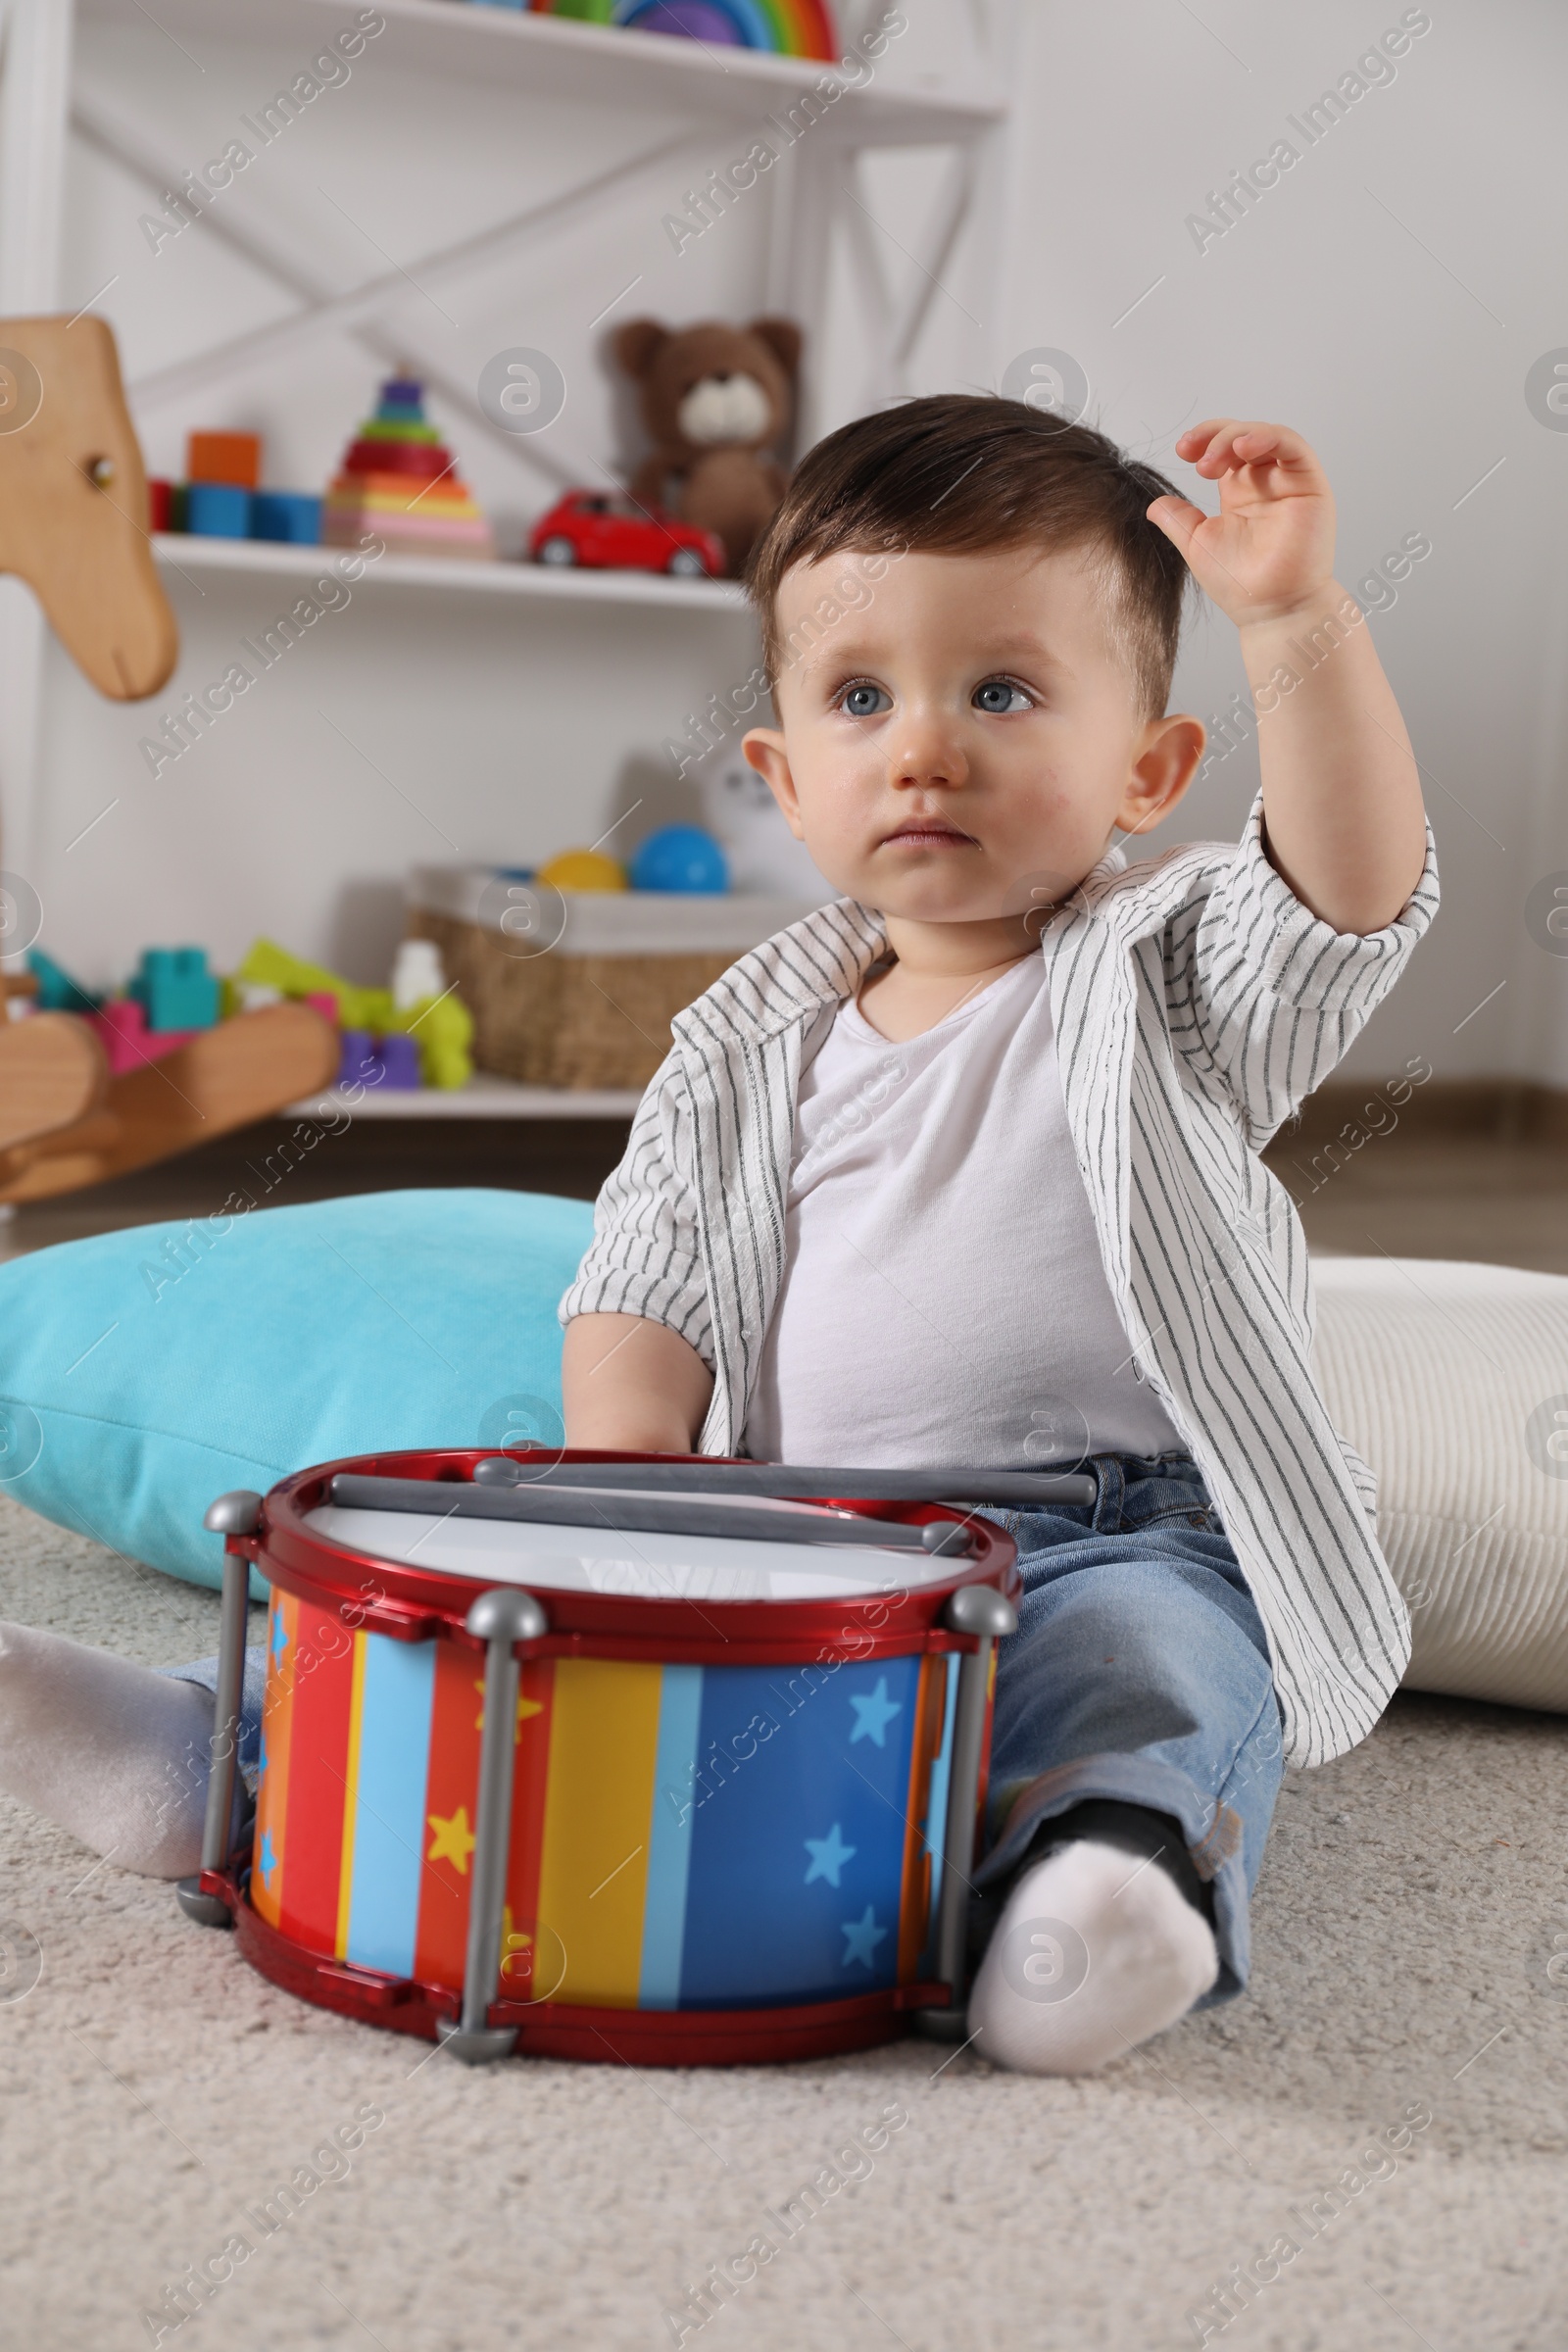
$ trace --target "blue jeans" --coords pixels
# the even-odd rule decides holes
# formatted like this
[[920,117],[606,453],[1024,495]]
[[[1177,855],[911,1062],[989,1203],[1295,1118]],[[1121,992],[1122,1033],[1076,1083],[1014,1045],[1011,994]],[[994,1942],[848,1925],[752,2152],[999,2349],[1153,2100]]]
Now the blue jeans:
[[[268,1653],[265,1644],[246,1649],[236,1759],[239,1776],[247,1792],[255,1796],[260,1760],[261,1723],[265,1690]],[[186,1681],[217,1695],[219,1659],[216,1654],[200,1661],[161,1670],[169,1678]]]
[[1200,2008],[1234,1997],[1247,1984],[1250,1960],[1248,1902],[1258,1873],[1283,1769],[1281,1723],[1262,1622],[1195,1462],[1182,1454],[1147,1459],[1104,1454],[1086,1463],[1099,1488],[1093,1504],[987,1514],[1014,1536],[1023,1583],[1018,1631],[1000,1645],[985,1855],[975,1886],[995,1887],[1015,1870],[1041,1824],[1089,1798],[1116,1799],[1175,1817],[1200,1880],[1209,1883],[1222,1968]]

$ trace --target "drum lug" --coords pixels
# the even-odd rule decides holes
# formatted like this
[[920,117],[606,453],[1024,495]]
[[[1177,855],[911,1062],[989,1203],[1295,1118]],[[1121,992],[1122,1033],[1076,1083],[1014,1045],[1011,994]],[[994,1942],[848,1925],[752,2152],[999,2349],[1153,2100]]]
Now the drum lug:
[[231,1929],[234,1923],[231,1909],[220,1896],[202,1891],[200,1873],[176,1882],[176,1896],[183,1913],[195,1923],[218,1929]]
[[942,2042],[961,2043],[970,2037],[968,2034],[966,2005],[960,2001],[957,2005],[946,2008],[928,2007],[912,2012],[913,2031],[921,2037]]
[[993,1585],[979,1583],[960,1587],[952,1593],[944,1613],[947,1624],[953,1631],[981,1637],[982,1641],[1008,1636],[1017,1629],[1016,1609],[1010,1600]]
[[470,2065],[484,2064],[514,2053],[517,2039],[517,2030],[514,2028],[491,2028],[466,2029],[459,2020],[444,2018],[437,2022],[437,2038],[443,2047],[462,2062]]
[[254,1491],[234,1490],[220,1495],[209,1507],[203,1520],[206,1530],[226,1535],[252,1536],[259,1526],[264,1504],[264,1497]]

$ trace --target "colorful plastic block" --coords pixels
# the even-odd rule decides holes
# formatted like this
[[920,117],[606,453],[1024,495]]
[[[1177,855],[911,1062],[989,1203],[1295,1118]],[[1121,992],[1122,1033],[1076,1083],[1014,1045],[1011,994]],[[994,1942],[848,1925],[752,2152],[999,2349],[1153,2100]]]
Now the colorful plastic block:
[[390,989],[362,987],[319,965],[298,958],[270,940],[257,939],[237,969],[236,979],[277,986],[291,999],[324,992],[335,996],[342,1029],[360,1031],[366,1039],[407,1030],[416,1038],[423,1085],[441,1090],[464,1087],[471,1075],[472,1015],[455,990],[414,1013],[399,1014]]
[[414,1036],[404,1033],[389,1033],[380,1040],[379,1054],[383,1069],[383,1084],[390,1089],[401,1090],[416,1089],[421,1083],[418,1043]]
[[189,534],[241,538],[251,536],[252,493],[247,489],[229,484],[191,481],[184,490],[184,528]]
[[318,495],[282,491],[258,491],[253,499],[251,514],[251,535],[258,540],[316,546],[320,541],[322,501]]
[[118,1075],[163,1057],[200,1032],[195,1029],[173,1030],[153,1034],[148,1031],[143,1004],[129,998],[111,1001],[88,1018],[105,1046],[111,1075]]
[[188,435],[186,475],[191,483],[228,485],[255,491],[261,470],[261,436],[242,432],[192,432]]
[[33,948],[27,954],[28,968],[37,983],[35,1003],[37,1010],[90,1013],[97,1009],[102,1000],[82,989],[68,972],[41,949]]
[[341,1034],[341,1059],[336,1083],[341,1087],[357,1084],[379,1084],[379,1068],[370,1032],[346,1027]]
[[173,528],[172,508],[173,496],[172,482],[159,477],[149,477],[147,484],[149,511],[148,530],[154,533],[167,532]]
[[354,1084],[401,1091],[416,1089],[421,1084],[418,1048],[413,1036],[392,1032],[375,1041],[368,1030],[345,1029],[342,1034],[343,1053],[337,1082],[341,1088]]
[[436,942],[420,937],[408,937],[398,944],[390,980],[394,1008],[399,1014],[415,1014],[420,1006],[447,994],[447,981],[440,949]]
[[269,1008],[285,1001],[281,990],[246,981],[229,978],[220,982],[220,1017],[226,1019],[241,1013]]
[[149,1032],[193,1031],[213,1027],[219,1018],[220,986],[217,977],[208,971],[205,952],[197,947],[144,950],[138,975],[129,985],[127,994],[145,1009]]

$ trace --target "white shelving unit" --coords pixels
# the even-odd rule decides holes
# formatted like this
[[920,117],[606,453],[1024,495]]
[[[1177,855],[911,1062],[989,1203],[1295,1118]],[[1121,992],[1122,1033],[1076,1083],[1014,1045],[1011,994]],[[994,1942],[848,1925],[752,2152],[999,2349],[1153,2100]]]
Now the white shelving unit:
[[[356,66],[358,94],[322,96],[246,184],[151,264],[131,223],[286,76],[355,19],[344,0],[0,0],[0,316],[94,308],[116,325],[150,470],[169,472],[185,425],[249,420],[305,455],[276,479],[320,480],[373,373],[411,367],[492,512],[517,496],[536,514],[568,484],[613,479],[600,453],[635,442],[627,397],[608,387],[602,338],[625,316],[789,315],[807,335],[797,445],[902,392],[996,380],[984,328],[986,260],[999,249],[1013,0],[974,0],[920,49],[919,28],[854,72],[453,0],[376,0],[382,26]],[[203,937],[224,957],[261,929],[342,968],[385,951],[391,872],[437,854],[518,863],[517,841],[589,839],[640,808],[662,820],[660,762],[692,708],[748,673],[756,644],[735,583],[386,555],[354,584],[355,619],[333,619],[152,794],[135,712],[95,704],[47,639],[28,596],[0,582],[0,865],[27,875],[74,947],[101,940],[112,978],[156,938]],[[154,541],[189,661],[165,698],[213,674],[290,584],[318,574],[329,551],[172,535]],[[491,422],[476,401],[477,369],[497,339],[567,351],[575,401],[554,431],[518,437]],[[764,135],[777,160],[737,222],[673,263],[659,223],[710,168]],[[484,1078],[461,1094],[366,1101],[361,1116],[625,1116],[631,1097],[542,1093]],[[882,17],[884,0],[841,0],[846,48]],[[962,366],[919,356],[948,328],[966,340]],[[970,236],[961,300],[949,281]]]
[[481,1072],[459,1090],[420,1089],[416,1094],[365,1090],[356,1098],[334,1089],[288,1105],[282,1116],[327,1118],[340,1113],[378,1120],[417,1117],[439,1120],[476,1118],[630,1119],[641,1097],[633,1090],[571,1090],[530,1087]]
[[[826,77],[840,86],[846,115],[828,117],[827,138],[847,145],[911,147],[967,137],[998,122],[1005,108],[997,79],[982,73],[932,74],[924,86],[902,86],[890,75],[858,88],[846,74],[818,63],[596,25],[462,0],[375,0],[395,36],[400,61],[426,77],[499,85],[522,97],[675,111],[710,125],[744,125],[786,111]],[[215,39],[244,39],[262,28],[310,48],[345,20],[344,0],[159,0],[154,21],[172,38],[189,42],[198,54]],[[78,0],[82,19],[124,20],[138,10],[140,0]],[[879,13],[853,2],[837,10],[846,39]]]
[[[356,586],[435,590],[455,595],[512,596],[595,604],[643,605],[659,611],[740,613],[746,610],[744,594],[734,581],[669,577],[636,570],[568,568],[517,562],[475,562],[387,554],[365,568]],[[320,574],[338,551],[327,547],[248,541],[174,533],[154,536],[155,557],[169,571],[189,578],[204,572],[250,574],[265,578],[308,580]]]

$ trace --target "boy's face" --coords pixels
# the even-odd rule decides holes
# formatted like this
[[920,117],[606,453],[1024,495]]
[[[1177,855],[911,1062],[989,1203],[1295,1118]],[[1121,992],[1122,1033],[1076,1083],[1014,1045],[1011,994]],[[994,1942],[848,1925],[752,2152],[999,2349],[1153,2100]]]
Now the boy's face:
[[[866,559],[845,554],[786,573],[777,600],[778,638],[786,650],[774,698],[783,728],[752,730],[743,747],[820,870],[839,891],[904,921],[957,923],[1020,917],[1070,893],[1103,854],[1113,830],[1144,831],[1177,802],[1198,765],[1205,737],[1196,718],[1140,718],[1130,667],[1113,643],[1091,549],[1047,554],[1028,546],[982,555],[909,553],[870,583]],[[842,617],[824,621],[817,610],[825,595]]]

